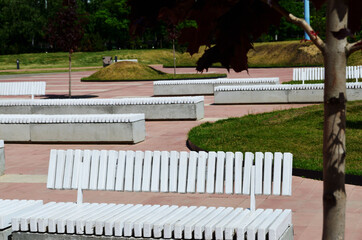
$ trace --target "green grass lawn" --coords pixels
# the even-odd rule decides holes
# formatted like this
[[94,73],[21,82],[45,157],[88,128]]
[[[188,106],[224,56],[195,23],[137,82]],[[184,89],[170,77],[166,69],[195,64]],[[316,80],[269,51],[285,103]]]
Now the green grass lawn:
[[146,65],[141,63],[129,62],[118,62],[101,69],[90,76],[85,78],[80,79],[83,81],[122,81],[145,80],[155,80],[178,79],[184,79],[207,78],[217,78],[226,77],[226,74],[209,74],[205,73],[195,74],[168,74],[157,70]]
[[[253,115],[249,115],[239,118],[232,118],[218,121],[214,123],[204,123],[190,130],[188,137],[191,142],[202,149],[209,151],[239,151],[243,152],[247,151],[254,152],[259,151],[264,152],[268,151],[273,152],[291,152],[293,155],[293,166],[296,168],[321,171],[323,167],[322,151],[323,125],[323,105],[314,105],[297,109],[293,109]],[[362,135],[362,101],[347,102],[347,117],[346,140],[347,155],[346,166],[346,174],[362,175],[362,163],[361,159],[362,153],[361,143]]]

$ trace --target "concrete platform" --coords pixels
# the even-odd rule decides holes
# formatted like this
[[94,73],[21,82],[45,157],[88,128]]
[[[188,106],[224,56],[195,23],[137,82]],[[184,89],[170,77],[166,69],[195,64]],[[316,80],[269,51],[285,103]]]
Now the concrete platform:
[[[290,85],[284,84],[282,85],[269,86],[265,85],[261,86],[256,85],[250,86],[221,86],[215,88],[215,104],[249,104],[272,103],[319,103],[323,102],[324,88],[324,84],[300,84]],[[347,83],[347,98],[349,101],[362,100],[362,83]]]
[[231,85],[254,85],[263,84],[261,85],[270,84],[279,84],[279,78],[240,78],[232,79],[228,78],[224,79],[223,78],[217,79],[190,80],[180,80],[164,81],[160,81],[154,82],[154,96],[161,96],[184,95],[186,96],[191,95],[214,95],[214,88],[218,86]]
[[199,96],[197,97],[173,97],[139,98],[107,99],[47,99],[25,100],[4,100],[0,101],[0,112],[3,114],[48,114],[52,115],[57,114],[117,114],[140,113],[145,113],[145,120],[198,120],[204,117],[204,96]]
[[114,142],[137,143],[145,139],[145,127],[144,114],[105,114],[101,115],[0,115],[0,136],[7,142],[93,142],[101,143],[104,142]]

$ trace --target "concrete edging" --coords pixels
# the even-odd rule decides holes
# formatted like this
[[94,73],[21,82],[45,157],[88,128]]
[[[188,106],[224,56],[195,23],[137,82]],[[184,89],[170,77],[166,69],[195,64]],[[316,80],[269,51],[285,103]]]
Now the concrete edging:
[[5,155],[4,140],[0,140],[0,176],[2,176],[4,174],[5,170]]

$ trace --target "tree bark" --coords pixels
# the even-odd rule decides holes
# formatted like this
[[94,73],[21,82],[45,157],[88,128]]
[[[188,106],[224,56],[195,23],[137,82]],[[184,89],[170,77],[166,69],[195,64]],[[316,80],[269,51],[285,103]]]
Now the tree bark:
[[346,36],[340,35],[347,26],[348,8],[346,0],[328,0],[327,6],[326,45],[323,52],[325,68],[324,108],[324,124],[323,147],[323,173],[324,185],[323,194],[323,239],[344,239],[345,223],[346,192],[345,189],[345,170],[346,150],[345,139],[346,117],[346,103],[347,99],[346,92],[346,64],[348,55],[346,50],[347,42]]
[[173,56],[174,70],[174,77],[176,74],[176,63],[175,48],[175,39],[172,39],[173,43]]
[[69,55],[69,98],[71,98],[71,54],[72,54],[70,50]]

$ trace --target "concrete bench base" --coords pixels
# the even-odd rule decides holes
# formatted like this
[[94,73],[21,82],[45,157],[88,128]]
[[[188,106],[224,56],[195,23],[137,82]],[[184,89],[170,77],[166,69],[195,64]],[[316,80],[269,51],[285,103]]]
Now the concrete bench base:
[[178,97],[166,98],[137,98],[115,99],[53,99],[31,100],[5,100],[0,102],[0,110],[2,114],[47,114],[51,115],[56,114],[117,114],[140,113],[145,113],[145,120],[198,120],[204,117],[204,97]]
[[11,239],[10,237],[12,233],[12,231],[11,227],[9,227],[5,229],[1,229],[0,232],[0,240],[6,240]]
[[277,84],[279,83],[279,78],[247,78],[243,79],[216,79],[194,80],[190,80],[168,81],[160,81],[154,82],[154,96],[164,96],[197,95],[214,95],[214,88],[218,86],[231,85],[240,85]]
[[[215,88],[215,104],[242,104],[275,103],[318,103],[323,102],[324,86],[323,84],[303,84],[298,85],[289,85],[267,86],[224,86]],[[347,86],[347,98],[349,101],[362,100],[362,84],[348,83]]]
[[[136,143],[145,140],[145,123],[143,114],[133,114],[123,115],[117,114],[115,115],[30,115],[3,115],[0,119],[0,135],[5,141],[12,142],[91,142],[99,142]],[[24,122],[17,121],[17,116],[23,116]],[[97,118],[92,120],[92,116]]]

